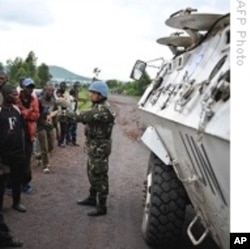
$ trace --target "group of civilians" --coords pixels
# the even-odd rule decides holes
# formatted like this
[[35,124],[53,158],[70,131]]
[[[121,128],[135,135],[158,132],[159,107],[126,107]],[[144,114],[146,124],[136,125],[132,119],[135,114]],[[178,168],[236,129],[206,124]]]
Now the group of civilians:
[[12,236],[8,227],[5,223],[2,212],[3,208],[4,193],[7,192],[12,195],[12,208],[19,212],[26,212],[26,208],[21,202],[21,192],[31,194],[35,192],[31,185],[32,176],[31,165],[31,157],[36,147],[36,155],[41,160],[42,168],[44,173],[50,173],[50,154],[53,150],[56,139],[59,147],[65,148],[66,145],[78,146],[76,139],[76,134],[77,124],[72,120],[68,120],[66,113],[68,111],[73,112],[77,112],[78,93],[77,89],[72,88],[68,93],[66,82],[61,82],[59,89],[55,89],[54,85],[48,82],[40,94],[36,94],[35,90],[35,81],[31,78],[25,77],[20,80],[20,86],[17,88],[8,82],[8,75],[4,72],[0,70],[0,168],[0,247],[22,247],[22,242]]

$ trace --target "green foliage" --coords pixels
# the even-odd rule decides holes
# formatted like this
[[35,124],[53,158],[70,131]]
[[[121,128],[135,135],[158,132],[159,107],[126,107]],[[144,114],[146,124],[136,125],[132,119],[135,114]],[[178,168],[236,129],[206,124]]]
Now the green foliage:
[[118,81],[114,79],[106,81],[107,84],[110,89],[113,89],[121,86],[121,82]]
[[118,94],[122,94],[134,96],[141,96],[144,92],[148,85],[150,84],[151,80],[148,74],[146,73],[144,73],[141,79],[137,81],[125,82],[121,82],[114,79],[110,80],[107,81],[107,85],[109,86],[111,93]]
[[88,96],[88,89],[86,88],[84,89],[79,92],[79,96],[78,109],[79,111],[83,111],[86,110],[91,107],[91,102]]
[[130,88],[126,90],[125,93],[126,95],[133,96],[138,96],[138,90],[137,90],[133,88]]
[[36,66],[37,60],[33,51],[30,51],[28,55],[26,59],[25,58],[25,62],[24,64],[29,74],[29,77],[35,78],[36,74],[36,70],[37,70]]
[[4,66],[0,61],[0,72],[3,71],[4,71]]
[[[35,82],[37,88],[43,88],[47,82],[53,77],[56,72],[61,71],[71,73],[64,69],[54,66],[48,66],[44,63],[38,66],[37,65],[37,59],[34,52],[30,51],[24,61],[21,57],[17,57],[13,60],[7,60],[6,69],[0,61],[0,70],[6,70],[8,74],[9,82],[14,85],[19,84],[20,77],[31,77]],[[139,81],[123,82],[119,81],[115,79],[111,79],[106,81],[111,93],[115,93],[136,96],[141,96],[150,82],[152,82],[148,74],[144,73],[142,77]],[[89,84],[83,85],[80,94],[80,100],[79,102],[80,108],[86,108],[90,106],[87,95]],[[79,79],[80,80],[84,79],[89,83],[90,78],[83,77]],[[70,80],[70,77],[74,78],[78,75],[72,74],[67,76]],[[94,73],[98,74],[101,69],[95,68]],[[79,81],[78,87],[79,89]]]
[[24,62],[21,57],[16,57],[14,61],[8,60],[7,63],[7,69],[9,82],[14,83],[16,85],[18,82],[19,77],[24,76],[26,73],[26,71],[24,67]]
[[48,66],[44,63],[37,67],[37,59],[33,51],[30,51],[25,60],[21,59],[23,58],[17,57],[13,60],[7,60],[7,64],[6,67],[8,75],[9,81],[11,84],[15,85],[19,84],[19,81],[20,77],[32,77],[36,84],[36,87],[42,87],[44,83],[51,79],[51,76],[48,69]]
[[120,94],[120,93],[133,96],[141,96],[145,90],[148,85],[150,84],[151,80],[148,74],[146,73],[144,73],[141,79],[138,81],[129,82],[123,83],[116,80],[111,80],[107,81],[107,83],[112,93],[116,93]]
[[49,68],[46,64],[42,63],[39,67],[38,65],[37,72],[37,74],[40,80],[39,85],[40,88],[44,88],[44,86],[45,86],[47,82],[51,80],[52,76],[50,73]]

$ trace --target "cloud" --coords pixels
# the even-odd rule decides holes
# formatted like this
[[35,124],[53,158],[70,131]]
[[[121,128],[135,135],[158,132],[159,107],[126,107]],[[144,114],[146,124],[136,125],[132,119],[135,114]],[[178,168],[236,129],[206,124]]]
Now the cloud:
[[[217,12],[226,13],[229,9],[229,0],[173,0],[75,0],[0,0],[6,3],[0,7],[0,36],[5,38],[1,40],[1,46],[0,61],[5,63],[7,59],[13,59],[18,56],[24,58],[33,50],[38,59],[38,63],[61,66],[70,70],[75,73],[89,77],[93,76],[93,68],[97,67],[102,69],[100,77],[107,79],[115,79],[128,80],[131,69],[136,59],[148,60],[160,57],[170,58],[171,54],[167,47],[157,44],[156,40],[161,37],[167,36],[174,31],[165,25],[165,21],[172,13],[187,7],[197,8],[201,12]],[[156,70],[151,74],[156,75]]]
[[42,26],[47,25],[51,23],[53,23],[54,19],[49,7],[46,1],[34,0],[8,0],[1,4],[0,13],[0,25],[5,28],[10,27],[14,24],[24,25],[31,26]]

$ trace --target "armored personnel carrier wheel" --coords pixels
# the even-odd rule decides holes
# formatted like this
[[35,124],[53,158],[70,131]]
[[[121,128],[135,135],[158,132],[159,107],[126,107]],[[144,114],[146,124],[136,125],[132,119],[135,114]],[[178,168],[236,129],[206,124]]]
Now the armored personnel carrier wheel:
[[167,246],[168,249],[176,248],[178,246],[178,242],[181,236],[185,214],[185,208],[188,203],[188,198],[182,184],[178,179],[172,167],[166,165],[152,153],[149,160],[149,168],[146,182],[145,183],[146,187],[145,204],[143,215],[142,228],[142,232],[145,239],[148,244],[154,246]]

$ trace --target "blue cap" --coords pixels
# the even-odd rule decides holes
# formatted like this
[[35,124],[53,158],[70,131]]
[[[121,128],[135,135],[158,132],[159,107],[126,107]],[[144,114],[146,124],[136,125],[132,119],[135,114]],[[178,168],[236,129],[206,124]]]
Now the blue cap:
[[34,79],[29,78],[25,78],[22,83],[23,88],[24,87],[27,87],[31,85],[34,85],[35,87],[35,84],[33,80]]

